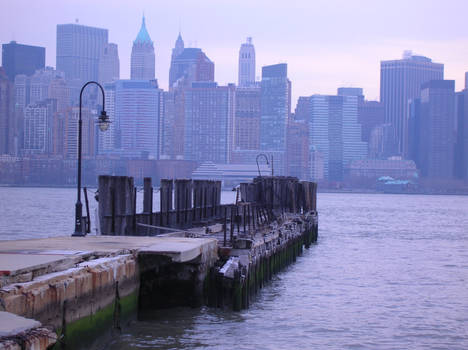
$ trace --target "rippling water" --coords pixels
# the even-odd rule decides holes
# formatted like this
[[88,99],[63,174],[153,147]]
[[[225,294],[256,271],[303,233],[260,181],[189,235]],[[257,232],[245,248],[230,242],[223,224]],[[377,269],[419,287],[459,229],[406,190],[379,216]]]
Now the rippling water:
[[[106,346],[107,350],[138,349],[369,349],[468,349],[468,197],[455,196],[382,195],[372,194],[319,194],[319,241],[292,265],[278,275],[261,291],[249,309],[237,313],[209,308],[193,309],[184,308],[159,311],[144,315]],[[0,237],[7,235],[5,228],[14,224],[5,220],[4,189],[0,188]],[[43,189],[17,189],[27,193],[32,209],[42,207],[31,203],[38,200],[39,194],[32,196],[30,191],[47,191]],[[22,221],[33,220],[35,213],[22,208],[18,214],[30,215]],[[51,214],[41,220],[43,227],[55,216]],[[55,222],[70,231],[70,224]]]

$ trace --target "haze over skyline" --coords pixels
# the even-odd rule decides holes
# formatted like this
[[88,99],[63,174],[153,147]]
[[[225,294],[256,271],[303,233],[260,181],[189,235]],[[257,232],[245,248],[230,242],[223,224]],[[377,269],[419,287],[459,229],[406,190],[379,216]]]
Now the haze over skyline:
[[234,2],[210,0],[199,2],[184,0],[162,3],[141,0],[129,2],[121,0],[112,2],[43,0],[39,2],[0,0],[0,43],[7,43],[14,39],[19,43],[46,47],[46,65],[56,67],[56,25],[77,22],[84,25],[109,29],[109,41],[118,44],[122,79],[130,78],[130,56],[132,45],[140,27],[143,12],[145,13],[147,29],[154,43],[156,56],[156,76],[162,88],[167,89],[171,52],[180,28],[186,47],[200,47],[215,64],[215,80],[220,84],[237,83],[238,55],[240,46],[249,36],[253,38],[257,59],[256,76],[261,76],[261,66],[279,63],[288,63],[288,75],[292,82],[293,109],[299,96],[308,96],[314,94],[334,94],[339,86],[363,87],[367,99],[379,99],[380,73],[380,60],[400,59],[404,50],[410,50],[445,65],[445,79],[455,79],[457,91],[464,87],[464,72],[468,70],[468,29],[465,24],[468,2],[454,0],[442,2],[433,0],[408,2],[400,0],[385,3],[365,0],[353,2],[334,0],[271,2],[262,0],[253,2],[243,1]]

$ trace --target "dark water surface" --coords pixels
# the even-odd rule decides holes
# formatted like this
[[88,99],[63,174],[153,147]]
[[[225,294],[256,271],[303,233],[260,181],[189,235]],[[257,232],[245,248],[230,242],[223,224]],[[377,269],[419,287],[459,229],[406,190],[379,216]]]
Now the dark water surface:
[[[143,319],[133,323],[107,345],[106,349],[379,349],[468,349],[468,197],[458,196],[383,195],[377,194],[319,194],[319,241],[292,265],[278,275],[261,291],[249,309],[237,313],[209,308],[193,309],[186,308],[163,310],[144,315]],[[16,209],[13,216],[23,215],[20,225],[12,218],[8,206],[17,205],[11,198],[5,203],[5,193],[14,189],[0,189],[0,239],[5,239],[18,234],[26,221],[29,227],[35,227],[37,212],[44,211],[44,204],[32,204],[45,194],[49,201],[65,204],[66,189],[15,189],[23,194],[19,198],[29,198],[28,204]],[[63,216],[48,214],[41,219],[41,227],[54,227],[49,233],[61,228],[71,232],[70,222],[63,223],[64,214],[73,213],[73,202],[70,210],[63,208]],[[32,229],[22,237],[39,232]]]

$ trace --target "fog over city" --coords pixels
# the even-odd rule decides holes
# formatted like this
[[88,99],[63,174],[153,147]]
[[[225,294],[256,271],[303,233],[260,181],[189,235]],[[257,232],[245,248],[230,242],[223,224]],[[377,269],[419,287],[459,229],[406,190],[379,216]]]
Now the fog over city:
[[358,86],[363,88],[366,99],[379,100],[379,69],[381,60],[399,59],[405,49],[429,57],[434,61],[445,64],[445,79],[455,79],[457,91],[462,89],[468,54],[468,28],[466,24],[468,2],[461,0],[441,1],[437,0],[353,1],[340,0],[288,1],[219,1],[215,0],[193,1],[135,1],[47,0],[41,1],[19,0],[0,0],[0,43],[7,43],[14,39],[19,43],[46,47],[46,65],[56,67],[56,24],[77,23],[109,30],[109,41],[118,44],[122,80],[130,77],[130,58],[132,43],[140,27],[142,14],[145,14],[148,31],[155,45],[156,63],[156,76],[161,86],[167,88],[171,51],[180,28],[186,47],[200,47],[215,64],[215,79],[220,85],[237,81],[237,64],[239,47],[246,37],[252,37],[256,49],[257,61],[256,76],[261,77],[261,66],[279,63],[288,63],[288,75],[292,83],[293,106],[299,96],[309,96],[316,93],[334,94],[338,86]]

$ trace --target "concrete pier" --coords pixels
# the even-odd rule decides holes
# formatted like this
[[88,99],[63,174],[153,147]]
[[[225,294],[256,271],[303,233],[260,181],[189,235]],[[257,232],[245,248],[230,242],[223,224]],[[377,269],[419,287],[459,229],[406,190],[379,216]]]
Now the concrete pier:
[[273,275],[295,260],[302,250],[318,240],[318,216],[316,208],[316,184],[287,177],[259,177],[249,184],[241,184],[236,203],[222,205],[220,201],[221,185],[219,181],[165,180],[161,182],[161,212],[152,212],[152,185],[150,179],[145,179],[143,213],[137,214],[135,208],[136,191],[131,178],[104,176],[99,179],[100,232],[108,235],[80,237],[60,237],[14,241],[0,241],[0,317],[20,317],[26,328],[10,328],[11,335],[0,336],[0,349],[45,349],[54,342],[57,349],[86,349],[104,334],[121,331],[128,320],[140,310],[167,308],[175,306],[198,306],[204,304],[215,307],[225,307],[237,310],[248,307],[251,299]]
[[[186,264],[197,267],[203,264],[212,264],[217,258],[217,240],[209,238],[162,237],[96,236],[80,237],[66,237],[0,242],[0,272],[1,283],[0,296],[0,310],[37,321],[51,329],[58,330],[59,345],[68,348],[85,348],[88,344],[85,340],[95,339],[107,329],[119,329],[122,321],[129,315],[136,312],[140,295],[140,277],[150,269],[159,267],[163,260],[165,266],[173,265],[183,268]],[[0,338],[0,349],[9,349],[12,338]],[[35,339],[40,331],[39,323],[31,334],[31,339]],[[137,261],[143,257],[154,264],[142,264]],[[202,283],[197,287],[195,281],[191,281],[194,285],[191,290],[201,289]],[[202,267],[200,271],[208,271],[209,267]],[[199,279],[205,278],[200,274]]]

